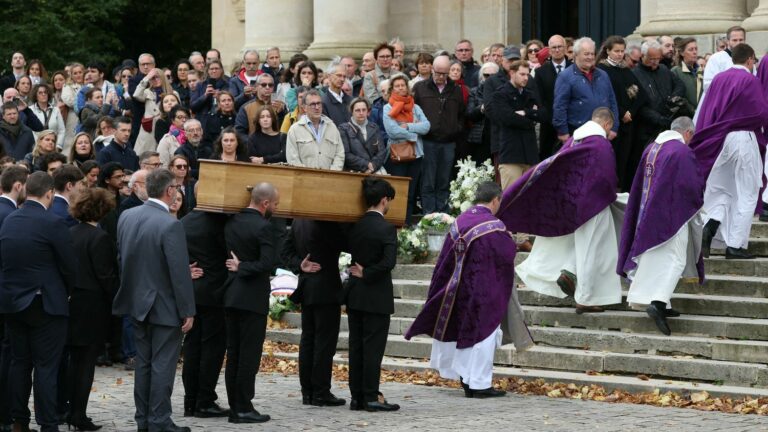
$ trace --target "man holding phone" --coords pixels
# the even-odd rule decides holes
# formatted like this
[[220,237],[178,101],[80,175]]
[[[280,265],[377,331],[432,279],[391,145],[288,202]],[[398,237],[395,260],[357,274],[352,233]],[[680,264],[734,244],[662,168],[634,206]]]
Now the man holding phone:
[[257,50],[246,50],[243,56],[243,68],[234,76],[230,79],[229,86],[229,90],[234,99],[236,110],[246,103],[250,101],[255,97],[257,92],[256,79],[262,72],[260,69],[260,59]]
[[275,85],[275,81],[271,75],[263,73],[257,76],[255,85],[256,91],[256,97],[252,100],[244,104],[238,112],[235,122],[235,127],[237,132],[244,137],[253,134],[255,131],[256,112],[263,106],[271,106],[277,116],[278,124],[282,123],[286,110],[284,102],[272,98]]

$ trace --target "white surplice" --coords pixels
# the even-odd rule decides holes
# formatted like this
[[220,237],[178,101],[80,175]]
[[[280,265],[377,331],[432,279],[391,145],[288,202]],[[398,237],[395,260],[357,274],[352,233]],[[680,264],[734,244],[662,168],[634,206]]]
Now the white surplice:
[[[621,290],[620,279],[616,272],[618,257],[618,238],[623,212],[612,205],[606,208],[578,228],[574,233],[557,237],[547,237],[537,236],[528,258],[516,268],[516,272],[527,288],[543,294],[560,298],[566,297],[556,282],[563,269],[577,275],[577,280],[574,299],[579,305],[592,306],[616,304],[621,302]],[[589,136],[605,136],[605,131],[598,125],[591,121],[574,131],[574,140],[581,140]],[[617,197],[619,205],[626,205],[627,193]]]
[[706,183],[703,209],[705,222],[712,219],[722,222],[712,243],[712,247],[721,249],[726,247],[747,248],[752,220],[756,207],[760,188],[762,184],[763,162],[761,158],[757,141],[754,133],[749,131],[736,131],[726,135],[722,149],[716,160]]
[[671,297],[680,278],[698,278],[698,272],[696,266],[701,250],[701,240],[703,225],[702,212],[698,212],[687,223],[682,226],[674,236],[663,243],[637,256],[632,258],[638,266],[627,274],[631,282],[626,302],[634,309],[643,310],[654,301],[660,301],[667,304],[667,309],[671,308]]
[[502,334],[501,327],[497,327],[487,338],[469,348],[457,349],[457,343],[433,340],[430,364],[431,368],[438,370],[440,376],[446,379],[462,379],[463,383],[469,385],[470,389],[477,390],[487,389],[492,386],[493,360],[496,347],[501,346]]

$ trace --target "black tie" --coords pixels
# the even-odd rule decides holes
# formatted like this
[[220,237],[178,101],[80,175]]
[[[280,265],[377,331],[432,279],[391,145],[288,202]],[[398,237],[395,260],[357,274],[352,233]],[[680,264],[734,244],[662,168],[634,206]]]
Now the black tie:
[[561,73],[562,65],[558,65],[556,66],[557,70],[557,74],[559,75],[560,71]]

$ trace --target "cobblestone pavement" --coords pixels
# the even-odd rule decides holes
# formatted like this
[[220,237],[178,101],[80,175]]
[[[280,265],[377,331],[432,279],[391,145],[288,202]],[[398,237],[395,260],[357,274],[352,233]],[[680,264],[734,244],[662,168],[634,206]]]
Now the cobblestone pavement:
[[[401,404],[401,411],[393,413],[352,412],[347,407],[320,408],[302,405],[297,376],[284,376],[276,374],[261,374],[257,376],[254,404],[257,410],[272,416],[272,422],[254,425],[233,425],[222,419],[183,418],[183,385],[178,370],[173,397],[174,421],[179,425],[190,426],[193,431],[403,431],[407,430],[432,431],[442,430],[573,431],[601,430],[625,432],[639,430],[680,431],[768,431],[768,418],[751,415],[739,415],[705,412],[687,409],[668,409],[649,406],[579,401],[510,394],[503,398],[487,400],[465,399],[461,390],[394,383],[384,383],[381,388],[388,401]],[[104,431],[135,431],[132,373],[115,368],[97,368],[95,382],[88,409],[88,413],[96,424],[104,425]],[[337,383],[334,392],[338,397],[350,398],[345,383]],[[222,404],[226,407],[226,394],[221,375],[218,391]]]

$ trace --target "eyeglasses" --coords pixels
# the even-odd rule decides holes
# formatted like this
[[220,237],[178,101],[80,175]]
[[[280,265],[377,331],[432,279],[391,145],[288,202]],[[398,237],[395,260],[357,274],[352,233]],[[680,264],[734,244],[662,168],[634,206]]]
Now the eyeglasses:
[[261,82],[260,87],[265,88],[270,88],[274,87],[274,84],[272,83],[262,83]]
[[379,55],[377,59],[391,59],[392,57],[392,55]]
[[315,102],[306,104],[308,106],[314,108],[318,108],[322,107],[322,102]]
[[185,132],[190,133],[202,133],[202,129],[200,128],[185,128]]
[[161,162],[153,163],[149,163],[145,162],[141,165],[143,165],[151,167],[158,168],[162,166],[162,164]]
[[159,80],[162,78],[159,76],[153,76],[151,80]]
[[188,165],[176,164],[178,165],[174,165],[175,168],[181,170],[183,169],[184,170],[188,169]]
[[460,49],[456,49],[456,52],[468,52],[473,50],[469,48],[462,48]]
[[560,50],[565,48],[566,47],[562,45],[559,45],[555,46],[550,46],[549,49],[552,50]]
[[483,77],[487,78],[491,76],[491,74],[489,73],[483,73]]
[[175,116],[175,119],[182,120],[186,120],[189,118],[186,116]]
[[145,66],[154,66],[154,63],[140,63],[140,66],[144,67]]
[[448,75],[448,72],[442,72],[434,71],[433,69],[433,74],[435,75],[444,76]]
[[125,176],[122,173],[118,175],[114,175],[109,178],[111,179],[115,179],[122,178]]

